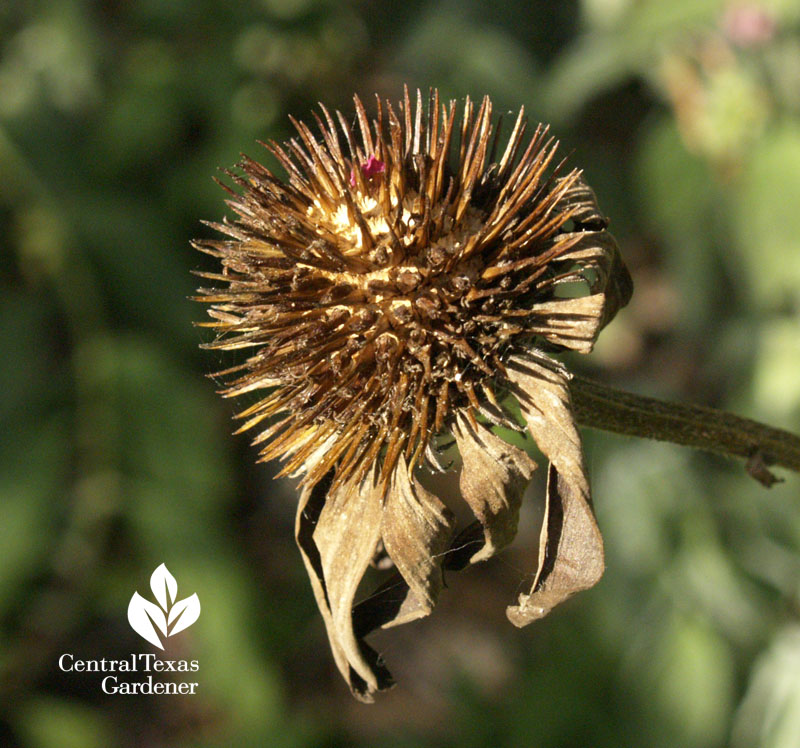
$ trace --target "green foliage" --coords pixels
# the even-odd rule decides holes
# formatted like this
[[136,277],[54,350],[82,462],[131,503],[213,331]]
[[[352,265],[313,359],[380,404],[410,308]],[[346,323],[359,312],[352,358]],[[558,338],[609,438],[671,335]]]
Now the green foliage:
[[[523,632],[511,629],[501,614],[535,560],[542,481],[534,480],[514,548],[446,589],[438,611],[385,651],[402,685],[371,709],[352,704],[334,669],[292,534],[295,497],[288,481],[273,483],[242,437],[230,437],[232,409],[202,374],[236,363],[197,351],[207,332],[191,327],[204,311],[188,299],[196,285],[189,271],[211,267],[188,243],[211,232],[198,221],[222,217],[224,195],[210,179],[244,152],[276,166],[254,140],[288,137],[288,113],[303,117],[320,100],[348,112],[351,93],[399,98],[402,84],[440,87],[446,96],[492,94],[500,109],[524,106],[532,119],[546,119],[596,189],[638,285],[632,305],[603,334],[596,357],[574,362],[631,389],[725,407],[795,430],[800,427],[800,12],[791,0],[728,4],[715,0],[585,0],[575,3],[390,2],[350,3],[314,0],[89,3],[82,0],[28,1],[0,6],[0,351],[0,503],[0,743],[35,748],[62,746],[651,746],[793,748],[800,743],[800,507],[797,475],[766,492],[734,464],[664,445],[587,433],[586,446],[598,516],[606,539],[608,570],[600,586]],[[198,697],[103,697],[95,684],[57,673],[56,657],[67,650],[112,658],[147,649],[126,626],[126,603],[161,561],[171,567],[184,594],[199,593],[203,615],[182,636],[178,656],[201,661]]]

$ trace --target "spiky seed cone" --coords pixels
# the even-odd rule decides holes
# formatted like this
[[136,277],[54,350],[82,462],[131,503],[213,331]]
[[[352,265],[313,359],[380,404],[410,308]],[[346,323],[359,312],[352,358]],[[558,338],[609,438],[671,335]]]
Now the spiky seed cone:
[[518,159],[527,124],[521,109],[499,162],[493,162],[500,130],[492,137],[492,104],[486,96],[476,114],[468,98],[460,123],[456,123],[456,102],[441,107],[435,91],[425,113],[419,93],[414,114],[407,92],[399,113],[377,100],[377,118],[371,129],[362,103],[356,98],[358,134],[339,113],[340,131],[324,106],[320,142],[302,122],[293,121],[299,135],[283,147],[272,141],[267,147],[289,174],[289,185],[246,156],[239,165],[245,176],[229,175],[243,190],[228,202],[239,217],[235,223],[210,224],[231,238],[226,241],[199,241],[197,247],[221,259],[224,273],[203,276],[229,285],[226,290],[200,289],[220,336],[209,348],[254,350],[242,365],[217,373],[228,378],[225,397],[270,389],[269,395],[239,414],[244,431],[284,413],[257,438],[263,460],[285,459],[287,474],[309,465],[304,481],[313,485],[335,466],[337,485],[355,473],[361,479],[375,460],[382,460],[381,478],[390,475],[401,453],[412,468],[424,453],[434,461],[429,441],[456,411],[474,421],[479,413],[495,423],[514,427],[499,407],[495,379],[504,372],[503,353],[512,345],[537,337],[563,344],[570,335],[562,320],[551,320],[542,306],[555,299],[560,284],[586,279],[574,251],[583,235],[564,229],[570,219],[603,225],[600,215],[578,216],[567,198],[580,183],[578,171],[548,179],[557,146],[540,124]]
[[[540,353],[567,348],[588,352],[600,330],[630,297],[631,283],[593,194],[577,172],[555,162],[556,144],[540,124],[527,142],[525,113],[521,109],[498,160],[501,127],[493,128],[491,102],[486,96],[476,111],[469,98],[458,120],[455,101],[443,106],[434,90],[425,106],[419,91],[414,109],[407,90],[398,110],[376,98],[376,118],[370,123],[361,101],[355,97],[356,127],[337,111],[338,125],[324,105],[316,119],[319,135],[293,119],[298,136],[285,144],[265,144],[288,174],[288,184],[246,156],[229,176],[240,191],[228,190],[236,221],[209,224],[229,238],[221,241],[198,241],[196,247],[220,259],[222,273],[200,273],[225,287],[200,290],[218,335],[208,348],[250,352],[241,364],[221,372],[226,397],[262,392],[260,399],[239,414],[242,431],[260,426],[261,459],[285,461],[282,474],[301,474],[304,490],[297,532],[340,669],[361,698],[385,685],[376,662],[364,664],[365,645],[354,635],[349,610],[363,567],[363,554],[341,562],[341,536],[366,547],[366,558],[383,542],[423,615],[434,603],[442,562],[430,560],[446,549],[452,523],[438,501],[413,480],[414,467],[424,461],[439,467],[432,439],[445,430],[456,436],[464,462],[461,491],[484,529],[484,548],[470,560],[485,558],[513,537],[520,492],[535,466],[524,454],[493,436],[485,422],[522,430],[500,403],[507,391],[519,399],[531,433],[554,467],[552,492],[560,502],[569,488],[591,521],[587,531],[597,549],[580,448],[565,393],[564,371]],[[592,552],[585,581],[565,583],[560,592],[544,589],[559,567],[548,561],[550,577],[540,569],[534,590],[551,596],[527,606],[519,618],[527,620],[598,576],[597,553]],[[583,285],[585,296],[564,292],[565,286]],[[353,525],[358,506],[364,508],[360,528]],[[416,542],[430,557],[407,551]],[[560,439],[541,427],[553,423]],[[376,530],[356,539],[366,525]],[[314,515],[307,508],[320,500]]]

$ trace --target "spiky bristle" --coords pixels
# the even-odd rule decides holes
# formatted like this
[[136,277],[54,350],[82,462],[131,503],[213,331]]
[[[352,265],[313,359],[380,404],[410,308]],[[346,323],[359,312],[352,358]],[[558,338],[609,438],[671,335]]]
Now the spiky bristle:
[[209,349],[249,349],[251,355],[241,365],[220,373],[226,383],[223,395],[232,397],[255,391],[266,394],[240,414],[244,430],[267,425],[257,438],[264,461],[278,457],[285,461],[284,473],[305,472],[304,482],[312,485],[335,467],[334,487],[354,474],[359,478],[379,459],[384,480],[402,455],[410,467],[432,457],[431,440],[457,412],[513,428],[517,424],[505,413],[494,390],[509,346],[538,337],[562,345],[568,335],[544,311],[560,285],[584,277],[575,269],[582,233],[565,230],[575,211],[564,198],[579,180],[578,171],[559,176],[555,141],[538,125],[523,150],[527,125],[521,109],[498,161],[499,126],[494,133],[491,102],[486,96],[476,111],[469,98],[457,123],[455,101],[443,106],[434,90],[425,106],[419,91],[414,109],[407,89],[398,110],[378,98],[371,128],[363,104],[355,97],[356,128],[337,112],[338,125],[324,105],[316,119],[320,137],[294,119],[297,137],[284,144],[265,144],[288,174],[288,183],[246,156],[229,178],[239,187],[227,202],[238,218],[211,225],[229,238],[221,241],[198,241],[196,247],[221,259],[223,273],[202,275],[227,287],[200,289],[218,336]]

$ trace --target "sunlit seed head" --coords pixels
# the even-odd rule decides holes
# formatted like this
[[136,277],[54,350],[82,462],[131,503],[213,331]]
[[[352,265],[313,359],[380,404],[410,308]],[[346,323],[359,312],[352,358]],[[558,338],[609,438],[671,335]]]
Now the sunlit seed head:
[[581,222],[603,221],[600,216],[578,216],[564,198],[580,179],[576,170],[565,174],[554,161],[556,145],[540,125],[527,140],[524,112],[520,111],[503,148],[488,96],[477,109],[467,99],[459,120],[455,101],[443,106],[436,91],[413,107],[407,92],[397,108],[378,100],[371,125],[360,99],[355,99],[357,128],[337,112],[338,125],[323,106],[316,136],[303,123],[294,121],[298,136],[284,145],[266,144],[288,175],[286,183],[257,162],[244,158],[237,174],[228,174],[240,191],[229,191],[236,221],[211,224],[228,239],[197,242],[198,248],[220,259],[223,272],[202,274],[225,287],[200,290],[219,336],[208,348],[247,350],[249,358],[222,373],[226,397],[258,392],[259,400],[239,414],[243,429],[262,428],[257,438],[263,460],[279,457],[286,462],[284,473],[302,471],[310,484],[335,468],[335,484],[355,473],[363,476],[376,460],[386,478],[402,454],[408,465],[437,461],[430,442],[457,413],[514,426],[499,406],[495,382],[504,370],[504,355],[520,343],[556,345],[567,338],[544,317],[540,307],[556,297],[561,284],[590,281],[580,261]]

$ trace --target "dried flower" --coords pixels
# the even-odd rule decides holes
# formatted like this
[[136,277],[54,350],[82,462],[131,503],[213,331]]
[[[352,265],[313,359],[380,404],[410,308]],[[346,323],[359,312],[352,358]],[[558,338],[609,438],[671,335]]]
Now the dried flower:
[[[363,104],[356,97],[357,132],[338,111],[338,124],[323,105],[318,137],[303,123],[292,120],[299,136],[282,146],[272,141],[266,146],[288,174],[288,184],[246,156],[239,165],[243,176],[229,173],[241,192],[229,190],[236,221],[210,224],[229,238],[195,244],[221,261],[222,274],[200,274],[227,286],[201,290],[218,336],[209,349],[250,349],[250,358],[224,372],[226,398],[260,391],[259,399],[240,414],[241,431],[267,425],[256,438],[262,460],[280,459],[286,464],[281,473],[302,476],[296,535],[328,633],[335,661],[356,696],[366,701],[392,681],[379,655],[363,641],[369,631],[414,620],[431,612],[443,583],[443,572],[489,558],[514,538],[521,496],[536,466],[526,453],[495,435],[492,425],[524,430],[502,404],[507,394],[517,399],[529,433],[550,463],[538,569],[531,589],[507,613],[519,627],[540,617],[575,592],[595,585],[603,570],[602,540],[594,519],[580,441],[571,409],[568,371],[546,353],[569,349],[588,353],[601,329],[629,299],[633,286],[595,198],[579,172],[554,164],[556,144],[540,124],[525,144],[526,119],[521,109],[498,161],[499,127],[493,128],[491,102],[486,96],[476,112],[469,98],[457,123],[455,101],[444,107],[433,90],[426,108],[418,91],[415,109],[406,90],[398,111],[377,99],[377,116],[370,126]],[[453,515],[415,476],[417,466],[441,469],[436,439],[452,433],[462,459],[459,489],[478,521],[456,536]],[[367,569],[381,557],[397,570],[374,594],[355,606],[353,597]]]

